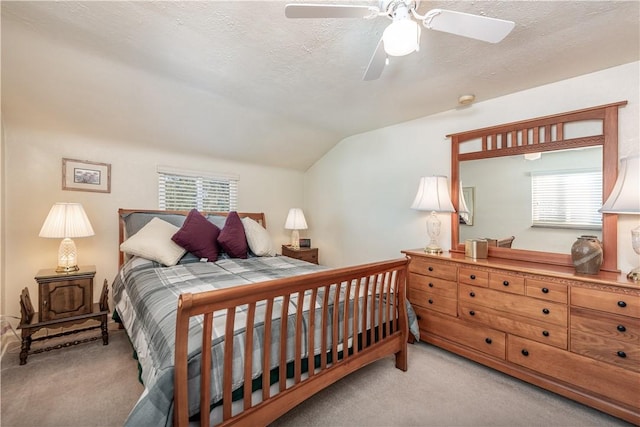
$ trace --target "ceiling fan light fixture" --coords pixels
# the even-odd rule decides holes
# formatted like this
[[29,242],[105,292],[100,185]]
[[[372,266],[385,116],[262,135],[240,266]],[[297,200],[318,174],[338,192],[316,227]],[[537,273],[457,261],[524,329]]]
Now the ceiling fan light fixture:
[[393,21],[383,32],[384,51],[391,56],[404,56],[418,50],[421,30],[417,22],[411,19],[399,19]]

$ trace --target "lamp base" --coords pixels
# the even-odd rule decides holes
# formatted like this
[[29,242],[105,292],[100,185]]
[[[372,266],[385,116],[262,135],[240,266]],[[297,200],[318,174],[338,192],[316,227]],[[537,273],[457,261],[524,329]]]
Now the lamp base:
[[299,234],[298,230],[294,229],[292,232],[291,239],[291,245],[292,249],[297,250],[301,249],[300,248],[299,241]]
[[65,273],[74,272],[79,270],[79,266],[75,265],[76,266],[58,266],[55,270],[55,272],[60,273]]
[[442,254],[443,252],[442,248],[435,246],[429,245],[424,249],[425,253],[432,254]]

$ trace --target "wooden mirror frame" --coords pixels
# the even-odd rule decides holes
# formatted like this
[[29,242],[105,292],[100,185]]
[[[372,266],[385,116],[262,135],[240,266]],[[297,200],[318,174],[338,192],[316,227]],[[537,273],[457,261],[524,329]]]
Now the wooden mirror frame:
[[[603,150],[602,160],[603,186],[603,202],[609,196],[617,179],[618,157],[618,108],[627,105],[627,100],[615,103],[522,121],[447,135],[452,142],[451,189],[452,202],[456,211],[451,215],[451,252],[464,253],[464,243],[459,243],[459,217],[458,217],[460,166],[460,161],[499,157],[593,146],[602,146]],[[570,254],[555,253],[507,248],[489,247],[489,257],[545,263],[549,264],[573,266]],[[603,250],[603,262],[600,270],[617,272],[617,214],[603,214],[602,238]],[[568,139],[564,139],[564,127],[566,123],[602,120],[602,134]],[[460,153],[461,144],[480,139],[482,146],[480,151]]]

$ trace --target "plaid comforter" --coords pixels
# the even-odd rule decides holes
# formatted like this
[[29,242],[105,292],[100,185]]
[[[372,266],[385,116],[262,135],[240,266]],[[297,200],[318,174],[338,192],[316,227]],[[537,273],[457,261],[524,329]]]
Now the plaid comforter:
[[[141,377],[145,387],[145,391],[127,419],[126,425],[133,426],[150,425],[159,426],[172,424],[175,324],[178,298],[181,293],[190,292],[194,293],[242,285],[310,273],[327,268],[283,256],[273,257],[257,257],[246,259],[223,259],[214,263],[196,262],[167,267],[139,258],[133,258],[123,266],[113,284],[113,292],[116,309],[127,331],[136,351],[142,370]],[[224,313],[216,313],[214,321],[212,383],[212,402],[222,399],[223,350]],[[198,411],[199,381],[199,339],[189,340],[189,389],[194,401],[190,403],[190,416]],[[244,351],[244,338],[245,312],[237,309],[235,322],[234,357],[234,387],[242,385],[242,355]],[[253,378],[261,376],[262,345],[254,345],[254,355]],[[293,295],[289,305],[289,334],[295,334],[295,323],[292,319],[299,303]],[[191,319],[189,336],[199,336],[202,326],[200,316]],[[279,331],[279,319],[280,307],[276,304],[273,311],[273,331]],[[307,295],[302,307],[307,312],[314,305],[318,308],[320,304],[310,301]],[[256,324],[257,343],[261,343],[264,335],[263,325]],[[271,359],[275,364],[279,359],[279,345],[271,345],[273,353]],[[287,360],[293,360],[293,343],[288,351]],[[256,319],[260,319],[261,306],[257,306]],[[274,341],[280,342],[279,333],[273,333]],[[316,330],[317,338],[316,343],[320,343],[320,332]],[[317,301],[321,301],[323,296],[320,292]],[[303,348],[303,355],[307,355],[308,349]]]

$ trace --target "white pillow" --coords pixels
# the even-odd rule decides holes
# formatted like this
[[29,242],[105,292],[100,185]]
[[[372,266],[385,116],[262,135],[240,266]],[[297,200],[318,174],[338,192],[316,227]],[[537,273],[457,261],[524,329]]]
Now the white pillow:
[[170,239],[180,228],[156,217],[155,217],[136,233],[120,245],[120,250],[128,254],[138,256],[161,263],[167,266],[172,266],[176,264],[187,251]]
[[276,256],[276,251],[269,234],[264,227],[263,227],[257,222],[251,218],[245,217],[242,220],[247,242],[249,247],[254,254],[258,256]]

